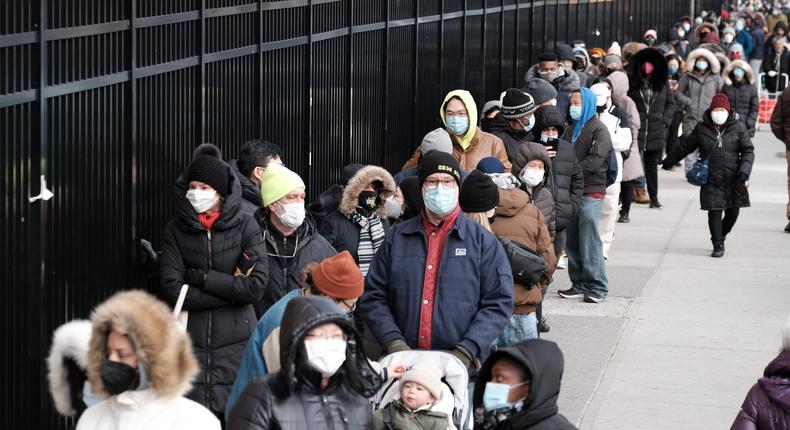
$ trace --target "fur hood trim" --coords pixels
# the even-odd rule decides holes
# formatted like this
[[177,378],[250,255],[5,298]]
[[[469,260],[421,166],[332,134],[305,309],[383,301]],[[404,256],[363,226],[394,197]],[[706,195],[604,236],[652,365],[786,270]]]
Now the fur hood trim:
[[[565,91],[570,92],[578,90],[580,87],[580,79],[577,73],[572,70],[565,70],[564,75],[557,78],[551,84],[559,91]],[[525,75],[525,81],[528,82],[532,79],[542,79],[538,72],[538,64],[535,64],[528,69]]]
[[694,31],[696,38],[697,42],[703,42],[700,38],[700,32],[701,34],[703,28],[707,28],[709,32],[713,32],[718,35],[719,35],[719,31],[717,27],[713,23],[704,22],[698,26]]
[[[349,215],[356,211],[359,195],[369,184],[376,181],[381,182],[383,187],[379,195],[382,202],[396,191],[396,186],[393,178],[386,170],[381,167],[372,165],[368,165],[358,171],[348,182],[344,189],[339,208],[342,213]],[[377,210],[379,217],[383,219],[387,218],[386,212],[382,203]]]
[[191,382],[198,372],[197,362],[193,354],[191,341],[188,335],[181,329],[168,306],[147,293],[138,290],[117,293],[95,308],[91,316],[92,326],[89,353],[88,376],[94,392],[104,398],[110,397],[101,380],[100,373],[103,361],[106,356],[106,344],[109,333],[113,330],[129,335],[134,341],[138,360],[144,365],[149,377],[150,389],[159,397],[168,398],[182,396],[191,389]]
[[690,53],[686,61],[686,72],[693,72],[695,67],[696,60],[702,57],[707,61],[712,72],[718,74],[720,71],[720,64],[718,59],[713,52],[703,48],[697,48]]
[[723,78],[724,82],[728,85],[733,85],[733,81],[730,76],[732,71],[737,68],[740,68],[744,70],[746,74],[745,76],[750,84],[754,84],[755,78],[754,73],[749,64],[742,60],[734,60],[726,67],[723,73]]
[[642,67],[644,63],[649,62],[654,66],[654,71],[649,77],[650,85],[654,91],[659,92],[665,87],[668,74],[668,67],[667,62],[663,55],[658,50],[652,49],[644,49],[634,54],[629,63],[629,67],[631,70],[630,76],[631,76],[630,88],[639,88],[645,76]]
[[89,343],[91,332],[91,323],[87,320],[75,320],[62,325],[54,331],[51,349],[47,359],[49,389],[57,412],[64,416],[74,416],[76,412],[74,401],[71,397],[72,388],[82,391],[82,387],[73,387],[69,385],[70,376],[65,365],[65,360],[70,359],[83,371],[87,368]]

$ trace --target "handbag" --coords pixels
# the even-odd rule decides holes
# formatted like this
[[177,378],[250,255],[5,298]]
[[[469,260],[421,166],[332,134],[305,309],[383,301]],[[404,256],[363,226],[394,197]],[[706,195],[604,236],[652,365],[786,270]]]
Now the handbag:
[[174,316],[181,329],[185,332],[187,328],[188,318],[189,311],[182,311],[183,305],[188,291],[189,285],[187,284],[183,284],[180,291],[176,304],[173,311]]
[[709,178],[709,169],[710,171],[709,161],[715,148],[721,143],[721,134],[720,132],[714,144],[710,149],[706,158],[697,160],[692,167],[686,174],[687,181],[691,184],[697,186],[703,186],[707,185]]
[[533,250],[522,244],[505,238],[499,238],[504,249],[508,259],[514,279],[531,287],[539,282],[547,266],[545,259],[539,254]]

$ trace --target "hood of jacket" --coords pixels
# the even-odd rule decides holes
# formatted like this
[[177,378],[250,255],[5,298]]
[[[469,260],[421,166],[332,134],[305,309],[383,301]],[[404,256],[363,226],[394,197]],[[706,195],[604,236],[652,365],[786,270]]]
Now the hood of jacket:
[[559,136],[563,135],[567,126],[563,115],[556,106],[546,105],[548,106],[543,106],[536,110],[535,115],[535,124],[534,129],[537,136],[539,137],[540,133],[546,128],[550,126],[555,126],[558,130]]
[[629,89],[629,79],[626,73],[619,71],[615,71],[607,76],[612,85],[612,100],[616,106],[623,106],[625,97],[626,97]]
[[[230,166],[225,164],[227,173],[229,177],[230,191],[222,200],[220,209],[221,213],[220,216],[212,228],[215,229],[226,229],[234,226],[241,221],[241,206],[242,202],[241,189],[239,179]],[[176,216],[179,226],[186,230],[202,231],[204,228],[198,219],[198,215],[185,196],[188,189],[188,184],[185,171],[177,180],[174,189],[176,204]]]
[[649,80],[651,88],[658,93],[666,84],[668,73],[668,67],[667,62],[663,55],[658,50],[652,49],[645,49],[636,53],[631,59],[629,64],[631,80],[630,85],[631,88],[640,88],[642,84],[643,79],[645,79],[645,74],[642,70],[642,65],[648,62],[654,66],[653,73],[647,77]]
[[564,360],[563,355],[556,343],[541,339],[531,339],[493,352],[486,361],[480,371],[474,393],[473,404],[477,407],[481,405],[485,386],[481,381],[490,381],[492,366],[499,357],[507,357],[522,365],[530,374],[529,394],[524,403],[524,408],[509,420],[518,423],[518,428],[529,428],[537,423],[558,413],[558,408],[557,404],[564,367]]
[[[519,145],[512,161],[512,173],[518,178],[522,169],[524,169],[528,162],[534,160],[540,160],[544,163],[544,167],[546,174],[549,174],[550,166],[548,152],[543,144],[534,142],[526,142]],[[544,183],[547,176],[544,174]]]
[[240,172],[237,160],[233,159],[228,162],[229,165],[238,179],[240,184],[242,197],[246,200],[249,201],[259,207],[263,204],[262,200],[261,189],[255,183],[242,173]]
[[495,211],[496,214],[506,217],[513,217],[520,213],[525,206],[529,203],[530,199],[529,195],[524,191],[519,188],[514,188],[510,189],[498,189],[500,198],[499,199],[499,203]]
[[703,48],[697,48],[690,53],[687,58],[686,63],[686,71],[690,73],[695,70],[695,64],[698,58],[704,58],[709,64],[709,68],[711,72],[716,74],[721,71],[720,64],[717,58],[714,53],[707,49]]
[[734,85],[736,81],[731,76],[732,71],[737,68],[741,68],[745,71],[745,75],[746,81],[750,84],[754,84],[755,80],[754,72],[750,66],[746,61],[742,60],[734,60],[726,67],[723,73],[723,79],[726,85]]
[[790,351],[783,351],[765,368],[764,377],[759,379],[758,383],[763,390],[770,399],[788,413],[790,413]]
[[[564,74],[558,77],[553,81],[551,83],[557,91],[563,91],[568,92],[580,89],[580,79],[577,73],[572,70],[564,70]],[[538,73],[538,66],[537,64],[530,67],[527,71],[525,77],[525,81],[529,82],[529,79],[542,79]]]
[[456,140],[462,149],[465,150],[471,145],[472,141],[476,134],[478,121],[478,114],[476,104],[473,97],[469,91],[457,89],[449,92],[445,97],[440,107],[440,117],[443,124],[447,127],[445,112],[445,108],[448,101],[455,97],[459,97],[464,104],[468,113],[469,123],[469,128],[464,136],[455,136],[448,129],[448,133],[452,139]]
[[88,377],[94,392],[105,398],[110,396],[104,386],[100,375],[103,362],[106,356],[106,346],[109,333],[114,330],[127,335],[132,339],[135,346],[138,360],[145,368],[148,375],[150,388],[158,397],[167,398],[182,396],[190,390],[192,381],[198,372],[198,365],[192,350],[192,345],[189,335],[181,329],[168,306],[147,293],[138,290],[117,293],[95,308],[91,315],[92,329],[88,358]]
[[572,124],[573,128],[572,139],[572,144],[574,144],[577,138],[588,121],[596,115],[596,95],[588,88],[584,87],[580,89],[582,100],[582,111],[580,119]]
[[702,42],[702,40],[700,36],[700,33],[705,29],[718,35],[719,31],[716,25],[706,22],[704,22],[698,26],[694,29],[695,37],[698,42]]
[[[342,196],[339,206],[339,210],[344,214],[349,215],[356,211],[358,203],[358,198],[362,191],[372,182],[380,182],[382,187],[379,193],[379,198],[381,203],[396,191],[396,186],[393,177],[384,169],[380,167],[372,165],[367,165],[356,172],[344,187]],[[378,204],[377,213],[382,220],[388,218],[383,204]]]
[[362,349],[362,341],[353,324],[334,302],[324,297],[310,296],[301,296],[293,299],[286,305],[279,334],[280,348],[281,375],[288,390],[304,390],[314,392],[319,391],[321,375],[308,364],[303,344],[306,333],[314,327],[327,323],[334,323],[341,327],[347,336],[346,360],[338,371],[330,380],[330,386],[345,383],[354,391],[366,397],[372,396],[383,383],[375,370],[371,367]]
[[[73,387],[70,381],[85,381],[84,373],[88,364],[88,358],[89,342],[92,328],[90,320],[75,320],[62,325],[54,331],[51,349],[47,359],[49,389],[58,413],[65,416],[72,416],[76,414],[78,407],[72,397],[73,391],[82,392],[82,386]],[[82,375],[71,375],[66,361],[71,361],[82,371]]]

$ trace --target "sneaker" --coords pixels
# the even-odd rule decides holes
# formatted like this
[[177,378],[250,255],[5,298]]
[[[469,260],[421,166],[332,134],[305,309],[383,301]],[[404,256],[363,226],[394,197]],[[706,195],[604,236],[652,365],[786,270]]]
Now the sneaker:
[[550,327],[545,318],[542,317],[538,323],[538,331],[541,333],[547,333],[550,331]]
[[711,257],[715,258],[719,258],[723,257],[725,252],[725,248],[723,243],[719,244],[714,244],[713,252],[711,253]]
[[566,269],[568,261],[567,257],[567,253],[563,252],[557,263],[557,269],[562,270]]
[[586,294],[584,296],[584,302],[591,303],[601,303],[604,299],[605,298],[597,293],[593,292],[592,293]]
[[558,293],[560,297],[568,299],[580,298],[586,295],[573,287],[571,287],[565,290],[559,290]]

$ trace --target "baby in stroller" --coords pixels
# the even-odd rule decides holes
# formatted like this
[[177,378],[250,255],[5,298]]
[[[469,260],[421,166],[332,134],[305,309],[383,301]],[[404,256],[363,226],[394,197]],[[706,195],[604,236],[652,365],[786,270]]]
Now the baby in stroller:
[[382,408],[374,412],[374,424],[376,430],[384,430],[410,428],[412,423],[422,429],[432,429],[441,430],[448,428],[449,423],[447,414],[432,409],[437,400],[441,397],[443,384],[441,380],[442,374],[440,370],[428,363],[418,363],[413,366],[401,377],[399,385],[400,389],[400,398],[393,400]]

